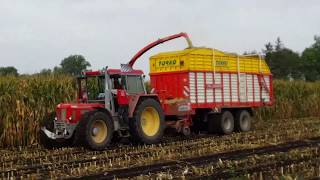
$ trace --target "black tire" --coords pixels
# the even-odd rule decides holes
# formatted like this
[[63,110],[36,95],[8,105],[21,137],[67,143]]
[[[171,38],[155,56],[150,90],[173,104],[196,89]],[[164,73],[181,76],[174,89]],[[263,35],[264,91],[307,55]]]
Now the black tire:
[[[69,142],[71,141],[63,139],[57,140],[51,139],[40,129],[39,132],[39,144],[48,149],[51,149],[64,147],[72,144]],[[52,132],[54,131],[54,118],[56,117],[56,113],[54,112],[52,112],[45,117],[40,124],[40,128],[44,127],[48,130]]]
[[209,133],[209,127],[208,129],[210,114],[206,113],[208,112],[204,112],[199,115],[195,116],[192,118],[192,122],[193,122],[191,127],[191,131],[196,134],[199,134],[204,131],[208,131]]
[[112,118],[107,114],[103,112],[99,111],[92,111],[85,114],[84,114],[79,123],[76,130],[75,135],[75,140],[74,145],[78,145],[77,146],[81,145],[89,149],[96,150],[102,150],[106,148],[111,142],[114,130],[114,126]]
[[121,143],[122,138],[117,131],[114,131],[111,141],[111,144],[114,145]]
[[209,134],[219,133],[218,132],[216,125],[217,123],[214,121],[218,121],[219,117],[220,119],[220,114],[209,114],[208,116],[207,129]]
[[214,115],[214,119],[210,119],[211,121],[210,129],[214,129],[215,132],[221,134],[231,134],[234,130],[234,118],[231,112],[229,111],[223,111],[222,114],[220,114]]
[[246,132],[251,130],[252,118],[251,114],[246,110],[239,110],[236,112],[235,121],[235,127],[238,132]]
[[[162,109],[160,105],[156,100],[150,98],[144,100],[140,103],[137,106],[132,119],[130,119],[129,124],[130,133],[132,137],[132,139],[136,142],[140,142],[148,144],[151,144],[160,142],[163,136],[164,131],[165,127],[164,118],[164,114]],[[158,116],[154,113],[157,113],[159,118],[159,122],[158,124],[158,120],[154,120],[155,124],[152,129],[152,133],[148,135],[144,132],[142,123],[149,123],[152,127],[152,122],[146,122],[146,119],[142,119],[142,113],[146,113],[144,112],[152,109],[153,115]],[[157,116],[156,118],[152,118],[154,119],[158,119]]]

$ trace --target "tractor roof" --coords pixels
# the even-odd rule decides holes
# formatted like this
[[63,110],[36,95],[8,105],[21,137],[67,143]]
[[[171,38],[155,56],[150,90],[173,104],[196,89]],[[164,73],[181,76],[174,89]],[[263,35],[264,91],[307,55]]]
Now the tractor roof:
[[[133,70],[126,72],[124,72],[119,69],[108,69],[107,72],[110,75],[118,74],[121,75],[140,75],[144,74],[142,70]],[[103,71],[97,70],[99,71],[88,71],[82,72],[82,76],[99,76],[104,75],[104,71]]]
[[121,69],[109,69],[108,68],[107,73],[111,75],[113,74],[128,75],[140,75],[144,74],[142,70],[133,70],[125,72],[120,70]]

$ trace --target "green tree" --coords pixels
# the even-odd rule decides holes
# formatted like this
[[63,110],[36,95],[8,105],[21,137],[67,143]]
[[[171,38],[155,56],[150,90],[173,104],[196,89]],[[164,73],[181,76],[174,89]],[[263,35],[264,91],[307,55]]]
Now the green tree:
[[15,67],[11,66],[7,66],[9,67],[0,67],[0,76],[6,76],[11,75],[16,76],[20,75],[18,73],[18,71]]
[[245,55],[254,55],[258,53],[256,50],[251,50],[253,51],[246,51],[242,54]]
[[50,69],[42,69],[39,74],[44,75],[48,75],[52,74],[52,70]]
[[[89,62],[81,55],[72,55],[68,57],[67,57],[62,60],[60,64],[61,66],[61,70],[64,74],[65,73],[73,75],[77,75],[81,73],[82,71],[88,69],[86,68],[91,66]],[[59,68],[58,67],[53,71],[57,72],[55,71],[59,72]]]
[[280,37],[278,37],[275,43],[275,50],[278,51],[279,51],[284,48],[284,46],[281,40],[280,41]]
[[297,79],[301,79],[302,77],[301,64],[301,60],[299,54],[284,46],[280,38],[277,38],[274,47],[270,42],[265,45],[266,50],[264,50],[266,62],[267,62],[269,66],[274,78],[281,79],[286,79],[290,78]]
[[56,74],[60,74],[64,73],[62,70],[62,68],[58,66],[55,66],[53,69],[53,73]]
[[315,42],[309,47],[304,50],[302,54],[303,65],[303,69],[305,77],[305,78],[307,81],[311,81],[320,80],[320,36],[315,36],[314,39]]
[[267,63],[270,67],[271,69],[272,65],[273,65],[271,59],[272,61],[271,56],[274,51],[273,46],[271,42],[270,42],[266,44],[265,47],[266,49],[262,51],[265,53],[265,59]]

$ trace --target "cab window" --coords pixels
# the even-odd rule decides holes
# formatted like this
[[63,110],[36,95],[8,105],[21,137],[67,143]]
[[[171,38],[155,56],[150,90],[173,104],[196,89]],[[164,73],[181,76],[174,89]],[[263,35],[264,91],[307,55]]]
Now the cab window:
[[131,94],[135,94],[144,93],[143,80],[141,76],[137,75],[127,75],[126,78],[126,86],[125,84],[128,93]]

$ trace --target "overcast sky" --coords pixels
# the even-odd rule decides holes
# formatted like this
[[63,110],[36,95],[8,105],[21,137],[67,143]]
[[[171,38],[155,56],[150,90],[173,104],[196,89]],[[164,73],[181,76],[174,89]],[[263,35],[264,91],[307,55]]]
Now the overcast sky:
[[[162,37],[180,32],[187,32],[191,37],[195,45],[215,48],[225,51],[241,53],[253,50],[261,51],[265,44],[270,41],[274,42],[279,35],[286,46],[298,52],[302,52],[304,48],[313,44],[313,35],[320,34],[320,0],[269,0],[265,1],[257,0],[226,0],[222,1],[208,0],[0,0],[0,66],[15,66],[22,73],[31,73],[38,72],[44,68],[52,68],[60,63],[63,58],[72,54],[83,54],[92,65],[92,69],[100,69],[107,65],[114,68],[119,68],[121,63],[126,63],[137,51],[148,43]],[[180,50],[186,48],[185,40],[178,39],[153,49],[142,57],[134,67],[143,69],[148,74],[148,57],[161,51]]]

